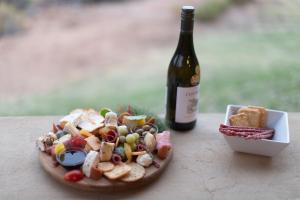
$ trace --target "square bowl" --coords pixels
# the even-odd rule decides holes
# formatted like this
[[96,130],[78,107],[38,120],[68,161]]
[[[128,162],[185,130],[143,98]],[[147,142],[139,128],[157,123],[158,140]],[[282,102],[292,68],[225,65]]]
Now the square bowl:
[[[267,139],[261,139],[257,140],[251,139],[246,139],[241,137],[235,136],[231,136],[223,135],[225,139],[228,144],[234,151],[247,153],[272,157],[280,153],[283,149],[289,145],[290,141],[289,133],[288,116],[287,112],[280,111],[267,109],[267,122],[266,127],[275,129],[275,134],[271,140]],[[240,105],[228,105],[227,108],[226,115],[224,123],[226,125],[230,125],[229,120],[230,116],[236,113],[242,107],[247,107]]]

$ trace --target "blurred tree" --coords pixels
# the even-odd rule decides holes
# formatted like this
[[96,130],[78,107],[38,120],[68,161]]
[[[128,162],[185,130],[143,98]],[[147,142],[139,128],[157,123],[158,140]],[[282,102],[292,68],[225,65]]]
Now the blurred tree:
[[2,2],[13,5],[18,9],[24,9],[28,7],[30,4],[31,6],[32,0],[0,0],[0,4]]
[[23,16],[22,14],[14,5],[2,2],[0,2],[0,36],[5,35],[12,34],[17,32],[21,30],[25,27],[24,25]]
[[196,19],[201,20],[199,21],[209,22],[215,20],[225,12],[230,6],[237,5],[243,5],[254,1],[252,0],[208,0],[206,1],[205,1],[197,8],[196,13]]

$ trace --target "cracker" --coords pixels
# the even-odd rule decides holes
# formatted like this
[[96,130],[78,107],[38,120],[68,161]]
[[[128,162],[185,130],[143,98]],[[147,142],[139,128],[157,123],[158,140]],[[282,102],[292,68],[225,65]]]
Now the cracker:
[[248,108],[240,108],[238,112],[239,113],[243,113],[247,115],[248,117],[249,127],[253,127],[258,128],[260,127],[260,115],[261,117],[260,111],[256,110],[258,109]]
[[144,167],[134,162],[133,162],[129,164],[128,164],[131,168],[130,172],[125,176],[121,178],[122,181],[127,182],[133,182],[137,181],[141,179],[145,176],[146,171]]
[[112,180],[115,180],[124,176],[130,172],[131,168],[129,165],[122,163],[123,164],[119,164],[114,167],[114,169],[108,172],[105,172],[104,175],[108,178]]
[[84,139],[86,140],[88,145],[94,150],[97,151],[99,150],[101,145],[100,142],[99,138],[95,137],[97,136],[92,135],[87,138]]
[[230,121],[230,125],[232,126],[236,126],[247,127],[249,126],[248,116],[247,115],[243,113],[238,113],[240,114],[237,114],[230,116],[229,121]]
[[257,109],[260,113],[260,128],[264,128],[266,127],[267,119],[267,112],[265,108],[264,107],[254,106],[247,106],[252,109]]
[[102,162],[98,163],[98,164],[97,168],[104,172],[108,172],[114,169],[114,167],[115,167],[113,163],[109,162]]

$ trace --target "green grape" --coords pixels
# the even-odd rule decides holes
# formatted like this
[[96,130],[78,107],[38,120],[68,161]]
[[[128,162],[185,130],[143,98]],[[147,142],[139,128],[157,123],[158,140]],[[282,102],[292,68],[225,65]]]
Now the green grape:
[[136,138],[137,141],[139,139],[139,135],[140,134],[136,133],[131,134]]
[[129,133],[128,132],[127,126],[123,125],[121,127],[120,125],[117,129],[117,130],[119,134],[120,135],[125,136]]
[[136,137],[132,134],[128,134],[126,137],[126,142],[130,144],[132,144],[136,141]]

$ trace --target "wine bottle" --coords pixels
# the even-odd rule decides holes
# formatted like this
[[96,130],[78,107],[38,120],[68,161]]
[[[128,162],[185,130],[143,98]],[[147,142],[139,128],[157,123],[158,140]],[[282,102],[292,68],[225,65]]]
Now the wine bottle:
[[194,50],[193,39],[194,13],[194,6],[183,6],[181,13],[181,28],[179,40],[177,48],[172,58],[168,69],[166,103],[166,122],[169,127],[175,130],[180,130],[182,131],[191,129],[195,127],[198,110],[199,91],[200,73],[200,67]]

